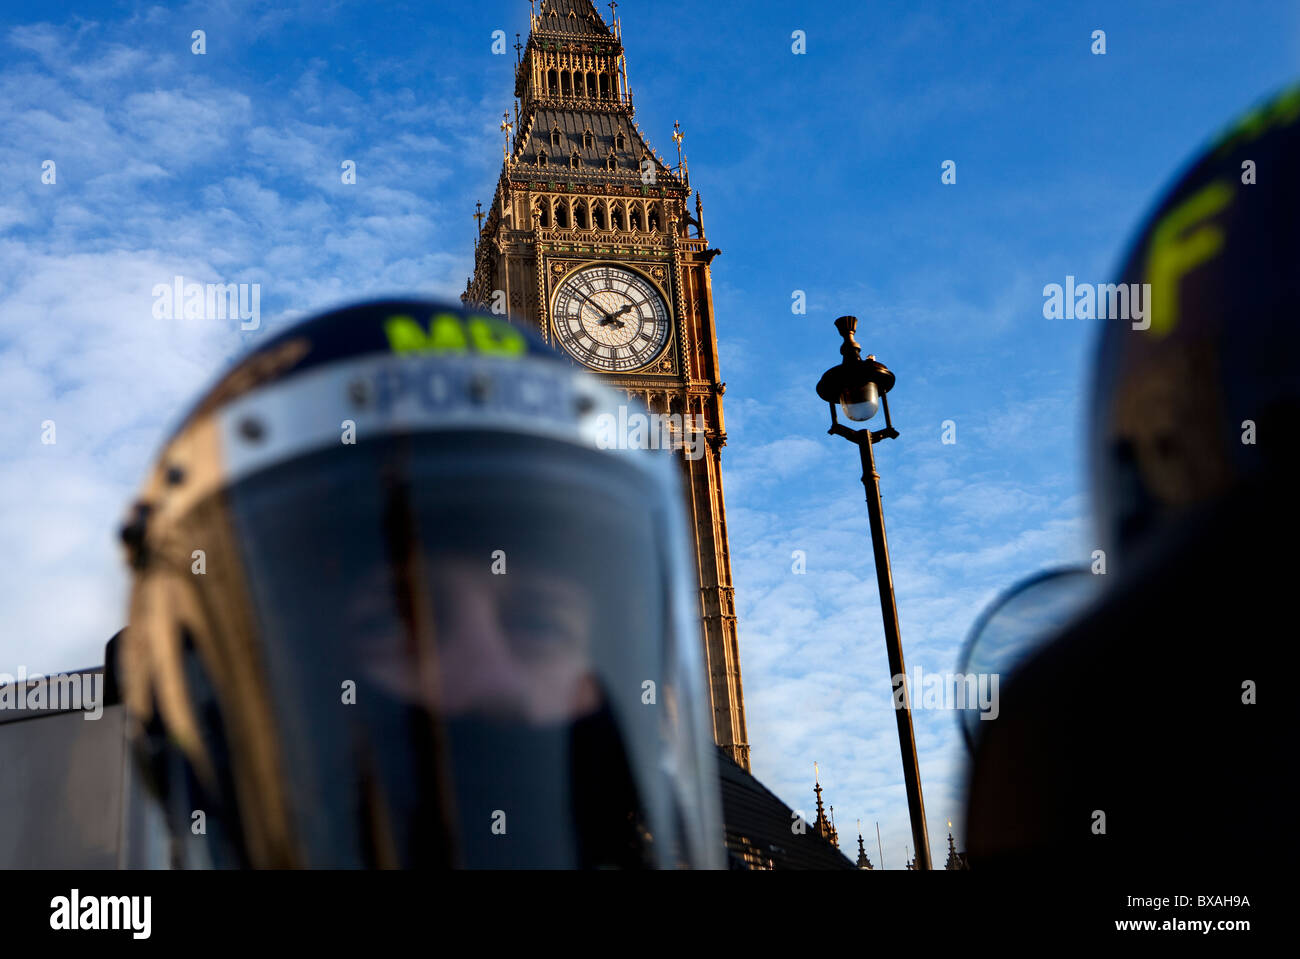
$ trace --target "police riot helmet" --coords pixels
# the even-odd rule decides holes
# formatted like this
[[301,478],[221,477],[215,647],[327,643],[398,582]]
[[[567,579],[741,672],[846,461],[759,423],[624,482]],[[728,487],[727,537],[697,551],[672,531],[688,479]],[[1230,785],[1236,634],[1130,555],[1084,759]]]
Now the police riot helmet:
[[302,321],[249,352],[209,390],[165,444],[122,531],[132,575],[129,621],[118,664],[137,754],[190,864],[244,867],[660,868],[721,866],[723,849],[695,591],[679,475],[671,453],[609,442],[607,425],[625,399],[506,319],[419,300],[391,300],[339,309]]
[[1093,499],[1101,544],[1118,570],[1130,565],[1136,553],[1148,552],[1192,513],[1235,495],[1263,477],[1288,474],[1295,462],[1300,416],[1300,329],[1295,315],[1300,296],[1300,251],[1295,216],[1300,207],[1300,189],[1293,172],[1300,149],[1300,88],[1298,84],[1246,113],[1201,154],[1147,218],[1120,268],[1116,287],[1148,303],[1141,320],[1104,322],[1095,366],[1089,433]]
[[[1155,862],[1185,870],[1212,865],[1254,875],[1276,855],[1267,827],[1270,800],[1282,789],[1275,720],[1256,707],[1256,685],[1278,671],[1276,625],[1286,620],[1294,587],[1292,567],[1277,561],[1277,545],[1294,541],[1300,521],[1293,490],[1300,412],[1300,371],[1296,370],[1297,234],[1300,189],[1292,172],[1300,155],[1300,91],[1297,85],[1248,112],[1193,162],[1144,220],[1112,287],[1147,304],[1141,315],[1103,321],[1089,412],[1093,505],[1103,551],[1092,568],[1028,581],[979,624],[968,645],[967,662],[1010,666],[996,723],[966,717],[972,751],[967,800],[967,831],[972,868],[1108,870]],[[1193,841],[1207,809],[1214,811],[1226,855]]]

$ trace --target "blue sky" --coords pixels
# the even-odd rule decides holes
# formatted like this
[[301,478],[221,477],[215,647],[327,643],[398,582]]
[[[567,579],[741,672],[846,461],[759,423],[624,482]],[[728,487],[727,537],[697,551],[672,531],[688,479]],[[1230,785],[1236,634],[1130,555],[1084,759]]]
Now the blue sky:
[[[900,868],[910,836],[856,451],[833,436],[811,386],[837,356],[834,316],[857,314],[860,341],[899,374],[892,409],[902,437],[877,448],[908,668],[948,672],[978,611],[1004,587],[1046,565],[1084,561],[1092,550],[1081,441],[1096,320],[1044,320],[1044,284],[1107,280],[1134,228],[1172,176],[1233,115],[1295,77],[1300,41],[1295,5],[1271,3],[1099,3],[1058,11],[1027,3],[711,3],[672,7],[628,0],[620,6],[639,125],[665,159],[679,119],[711,246],[722,248],[713,270],[729,434],[724,463],[753,771],[793,807],[810,810],[815,759],[848,852],[857,817],[869,836],[879,820],[888,868]],[[0,30],[0,427],[0,671],[69,669],[97,661],[123,616],[125,581],[113,532],[168,422],[246,342],[318,308],[383,292],[458,296],[470,269],[474,202],[489,200],[501,165],[500,114],[511,107],[513,55],[491,55],[492,31],[527,31],[525,0],[378,5],[322,3],[84,4],[5,9]],[[263,330],[252,334],[213,321],[153,320],[151,288],[179,273],[203,282],[261,282]],[[943,862],[947,818],[960,826],[961,743],[952,712],[922,709],[915,717],[934,858]],[[357,161],[357,186],[339,184],[342,160]],[[191,30],[207,31],[207,55],[190,54]],[[957,184],[940,184],[943,161],[956,161]],[[957,443],[940,443],[942,421],[957,423]],[[1089,52],[1095,29],[1106,31],[1106,55]],[[807,315],[790,312],[794,290],[807,293]],[[806,31],[807,54],[792,54],[792,31]],[[57,183],[40,182],[45,159],[57,161]],[[40,443],[43,421],[56,421],[57,443]],[[806,574],[792,572],[793,551],[807,554]]]

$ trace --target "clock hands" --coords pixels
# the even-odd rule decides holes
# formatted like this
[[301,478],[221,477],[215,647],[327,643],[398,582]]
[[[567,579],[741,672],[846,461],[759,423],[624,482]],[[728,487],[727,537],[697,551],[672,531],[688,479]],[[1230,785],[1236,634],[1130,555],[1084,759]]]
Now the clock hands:
[[626,325],[617,318],[621,315],[634,309],[634,304],[627,304],[619,310],[613,313],[606,313],[600,323],[601,326],[614,325],[617,329],[621,329]]
[[618,329],[622,329],[626,325],[616,318],[634,309],[634,304],[629,304],[612,313],[606,312],[589,297],[584,297],[579,312],[589,306],[603,317],[597,322],[600,327],[613,326]]
[[594,304],[589,296],[583,296],[581,299],[581,304],[579,308],[579,314],[589,306],[598,313],[604,315],[604,311],[599,307]]

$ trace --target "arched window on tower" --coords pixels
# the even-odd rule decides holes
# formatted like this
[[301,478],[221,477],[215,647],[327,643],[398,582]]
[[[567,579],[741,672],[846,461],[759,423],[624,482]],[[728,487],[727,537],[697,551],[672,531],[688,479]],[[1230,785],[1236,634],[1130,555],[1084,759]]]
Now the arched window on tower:
[[611,212],[611,225],[613,230],[621,232],[624,230],[624,220],[622,210],[620,206],[615,204]]
[[588,126],[583,135],[583,148],[587,150],[594,149],[595,145],[595,136],[592,130]]
[[567,97],[572,96],[572,84],[570,72],[566,70],[561,75],[561,90],[562,96]]
[[598,201],[592,203],[591,212],[592,224],[597,229],[602,231],[606,229],[606,220],[603,203]]
[[641,232],[642,228],[642,221],[641,212],[639,206],[633,206],[630,213],[630,227],[633,232]]
[[610,171],[615,171],[617,168],[617,159],[612,150],[606,158],[606,168]]
[[560,229],[567,229],[569,225],[567,204],[566,200],[560,199],[555,202],[555,210],[554,214],[556,227]]
[[650,208],[648,214],[649,228],[650,232],[658,232],[661,228],[661,219],[660,215],[659,204],[653,204]]
[[574,214],[574,222],[575,228],[585,230],[589,228],[587,202],[581,199],[575,203]]
[[562,143],[562,134],[558,126],[554,126],[552,130],[550,136],[552,147],[558,149]]
[[550,69],[547,75],[547,84],[548,94],[553,97],[558,96],[559,92],[558,85],[558,72],[554,69]]
[[539,151],[537,159],[537,164],[539,167],[543,167],[547,166],[548,160],[548,155],[544,149]]
[[549,204],[545,202],[539,202],[534,205],[534,213],[539,222],[540,227],[544,229],[549,229],[551,225],[551,219],[549,209]]
[[575,148],[571,154],[569,160],[569,166],[573,169],[579,169],[582,165],[581,157],[576,148]]
[[603,71],[599,74],[600,94],[601,99],[610,99],[610,91],[609,74]]
[[615,149],[621,152],[626,150],[627,146],[627,139],[625,133],[620,129],[617,133],[615,141]]
[[593,100],[598,97],[596,74],[590,71],[586,74],[587,96]]

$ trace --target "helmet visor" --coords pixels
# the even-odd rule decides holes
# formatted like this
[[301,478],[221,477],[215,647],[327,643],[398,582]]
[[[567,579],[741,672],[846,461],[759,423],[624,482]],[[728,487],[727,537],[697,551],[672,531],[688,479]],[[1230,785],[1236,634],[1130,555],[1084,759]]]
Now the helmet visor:
[[710,859],[698,822],[701,760],[697,726],[682,705],[693,701],[688,672],[673,641],[671,569],[663,533],[669,503],[648,474],[620,458],[554,441],[480,432],[390,436],[298,458],[247,477],[224,492],[257,633],[252,649],[268,676],[295,846],[311,866],[450,866],[496,868],[672,867]]

